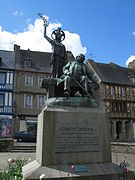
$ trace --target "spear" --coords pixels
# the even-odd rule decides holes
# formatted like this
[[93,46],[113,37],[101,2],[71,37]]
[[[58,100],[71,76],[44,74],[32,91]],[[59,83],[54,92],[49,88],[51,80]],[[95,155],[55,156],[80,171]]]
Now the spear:
[[81,87],[83,91],[85,91],[87,95],[91,98],[92,98],[92,97],[88,91],[86,91],[84,87],[77,81],[73,75],[71,75],[71,78]]

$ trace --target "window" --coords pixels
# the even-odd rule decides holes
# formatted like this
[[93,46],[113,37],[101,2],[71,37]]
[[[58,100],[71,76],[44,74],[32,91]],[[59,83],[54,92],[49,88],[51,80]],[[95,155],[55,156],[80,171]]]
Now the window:
[[120,108],[119,105],[119,103],[117,102],[112,102],[111,105],[111,111],[116,112],[118,112]]
[[38,79],[38,87],[41,87],[42,80],[48,77],[44,76],[39,76]]
[[0,94],[0,106],[4,106],[4,94]]
[[24,66],[27,67],[31,67],[32,63],[32,61],[30,60],[24,60]]
[[41,95],[40,94],[37,98],[37,106],[38,108],[42,108],[44,106],[45,102],[45,96]]
[[6,82],[6,73],[0,73],[0,84],[5,84]]
[[121,102],[112,102],[111,105],[111,111],[114,112],[119,112],[117,111],[122,112],[126,112],[127,110],[127,104],[124,102],[125,103]]
[[31,75],[25,75],[25,85],[27,85],[32,86],[33,84],[33,76]]
[[119,103],[117,102],[115,102],[115,112],[118,112],[119,110]]
[[130,82],[135,83],[135,77],[133,77],[129,79],[132,81]]
[[30,94],[25,94],[24,97],[24,107],[27,108],[32,108],[32,100],[33,96]]
[[110,88],[110,92],[113,97],[114,95],[114,86],[111,86]]
[[127,104],[125,103],[123,103],[123,111],[126,112],[127,110]]
[[113,101],[112,103],[111,101],[111,111],[114,111],[114,106],[115,106]]
[[122,87],[122,96],[126,96],[126,91],[125,87]]
[[119,112],[123,112],[122,103],[123,102],[120,102],[118,103],[119,107]]

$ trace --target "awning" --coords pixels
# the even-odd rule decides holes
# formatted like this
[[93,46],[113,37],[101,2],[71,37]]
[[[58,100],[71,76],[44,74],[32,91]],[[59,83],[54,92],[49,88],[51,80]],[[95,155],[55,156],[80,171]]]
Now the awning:
[[37,120],[26,120],[26,123],[29,124],[37,125]]

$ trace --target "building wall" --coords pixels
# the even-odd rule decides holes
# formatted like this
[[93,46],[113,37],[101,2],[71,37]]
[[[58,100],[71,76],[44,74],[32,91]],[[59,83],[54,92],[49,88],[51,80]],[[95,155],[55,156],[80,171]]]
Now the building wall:
[[[14,129],[15,133],[17,131],[23,130],[23,127],[19,127],[23,124],[24,128],[25,126],[24,123],[25,125],[26,120],[31,119],[37,119],[38,114],[41,112],[42,108],[43,107],[38,108],[37,104],[38,96],[44,96],[45,98],[46,93],[45,89],[41,89],[38,82],[40,76],[45,77],[50,77],[50,75],[46,73],[29,71],[24,70],[15,70],[15,75],[14,96],[14,101],[15,119],[15,124],[16,128]],[[25,96],[28,95],[32,95],[32,107],[25,107]],[[29,75],[33,77],[33,81],[32,85],[26,85],[25,82],[26,75]],[[20,123],[17,123],[21,121],[24,121]],[[24,130],[26,129],[25,127],[24,129]]]
[[[100,88],[98,91],[96,99],[98,99],[100,106],[105,109],[105,110],[109,117],[110,125],[110,131],[111,139],[119,139],[123,140],[127,139],[131,139],[135,137],[135,133],[133,124],[133,120],[135,123],[135,85],[131,85],[131,83],[127,84],[122,84],[123,77],[121,77],[121,83],[119,84],[114,82],[105,82],[101,79],[108,79],[103,76],[105,75],[103,71],[99,72],[101,67],[99,65],[99,70],[96,63],[92,60],[89,60],[85,63],[87,63],[89,70],[93,72],[95,76],[100,83]],[[105,64],[101,66],[103,67],[104,65],[104,71],[108,66],[110,69],[110,65],[106,66],[106,64]],[[131,75],[132,80],[134,80],[132,76]],[[102,72],[103,74],[100,73]]]
[[[102,99],[103,102],[107,113],[109,114],[110,124],[110,130],[111,138],[114,139],[132,139],[134,135],[133,130],[133,116],[134,118],[133,101],[133,88],[127,85],[126,86],[117,84],[104,83],[104,91],[105,97],[104,95],[104,100]],[[112,89],[113,87],[114,91]],[[124,91],[122,90],[123,88],[124,90]]]
[[10,137],[12,136],[12,132],[13,120],[12,122],[13,116],[13,90],[14,74],[13,70],[4,69],[0,69],[0,79],[1,77],[0,84],[0,99],[1,97],[0,102],[1,100],[0,107],[0,137]]

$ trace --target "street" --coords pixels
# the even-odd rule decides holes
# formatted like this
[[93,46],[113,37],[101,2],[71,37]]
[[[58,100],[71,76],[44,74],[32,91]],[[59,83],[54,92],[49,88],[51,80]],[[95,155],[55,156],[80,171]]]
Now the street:
[[[35,158],[35,153],[32,153],[28,152],[30,153],[16,152],[1,152],[0,155],[0,171],[1,171],[6,168],[6,167],[8,164],[8,159],[23,159],[27,160],[28,163],[34,160]],[[119,164],[125,160],[129,165],[129,169],[135,172],[135,154],[127,153],[112,153],[112,162],[116,164],[121,165]]]
[[29,146],[30,147],[31,147],[35,145],[35,143],[17,143],[18,148],[18,150],[21,145],[21,147],[23,146],[25,150],[25,148],[27,145],[27,149],[25,151],[27,152],[0,152],[0,171],[4,170],[8,164],[8,159],[16,159],[14,160],[19,159],[20,159],[24,160],[23,159],[27,160],[28,163],[34,160],[35,158],[35,152],[30,152],[27,150]]

